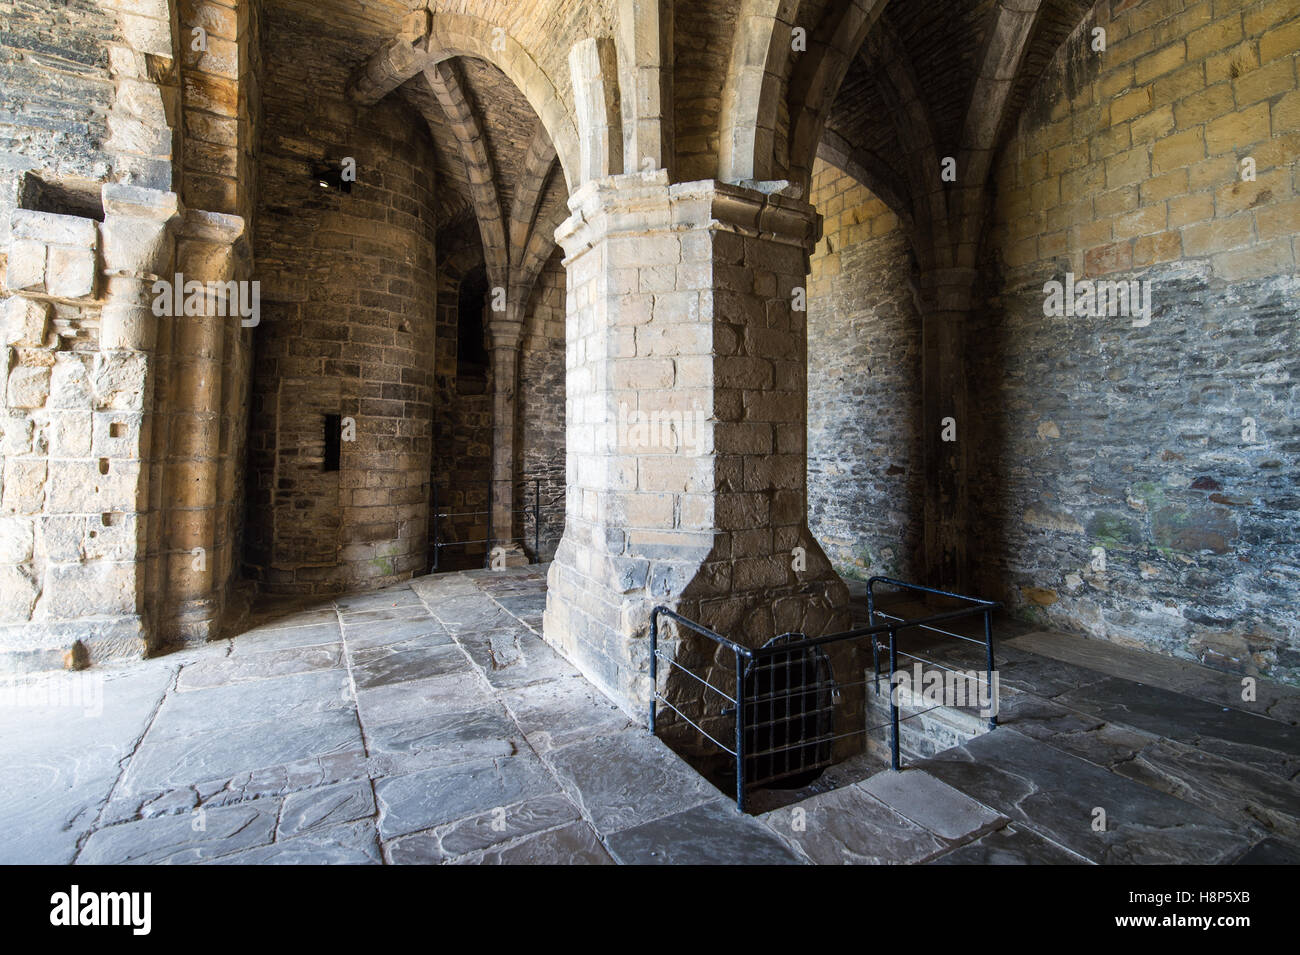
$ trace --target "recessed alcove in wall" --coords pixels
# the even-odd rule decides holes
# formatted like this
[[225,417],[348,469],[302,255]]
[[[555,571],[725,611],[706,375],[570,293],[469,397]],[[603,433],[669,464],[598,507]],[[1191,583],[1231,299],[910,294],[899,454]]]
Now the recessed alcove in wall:
[[102,222],[105,217],[100,182],[77,177],[62,177],[44,176],[30,171],[22,177],[18,192],[18,205],[20,209],[84,218]]

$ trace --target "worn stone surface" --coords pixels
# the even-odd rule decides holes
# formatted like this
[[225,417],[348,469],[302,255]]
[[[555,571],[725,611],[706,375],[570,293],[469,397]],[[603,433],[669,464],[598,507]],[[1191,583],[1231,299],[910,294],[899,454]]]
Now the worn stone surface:
[[[813,797],[792,808],[776,810],[761,817],[762,822],[796,848],[811,862],[817,864],[897,864],[921,862],[937,855],[949,845],[936,835],[900,815],[855,785]],[[794,808],[804,811],[802,819],[796,823]]]
[[124,823],[93,832],[77,858],[78,864],[127,864],[194,863],[206,861],[252,847],[269,844],[275,833],[275,805],[253,804],[216,808],[191,815],[169,816]]
[[277,825],[277,839],[281,840],[294,837],[310,831],[328,829],[333,826],[371,817],[376,812],[372,784],[368,779],[291,794],[285,798]]
[[1027,650],[1040,657],[1049,657],[1078,665],[1102,673],[1131,680],[1292,724],[1300,723],[1300,689],[1268,680],[1250,680],[1253,699],[1247,699],[1245,682],[1241,676],[1181,660],[1161,657],[1109,642],[1083,639],[1057,632],[1036,630],[1019,636],[1001,645],[1006,648]]
[[479,760],[385,779],[376,784],[376,796],[380,809],[380,830],[385,839],[389,839],[518,801],[525,795],[559,789],[536,757],[528,754],[497,759]]
[[[290,864],[569,862],[679,863],[898,862],[934,860],[981,863],[1285,858],[1296,832],[1295,783],[1203,748],[1068,708],[1056,679],[1038,683],[1054,700],[1021,691],[1004,712],[1005,724],[982,739],[1006,742],[996,753],[970,762],[969,746],[895,775],[864,755],[836,766],[811,785],[770,800],[753,793],[750,817],[736,814],[734,804],[570,669],[557,675],[550,660],[529,652],[511,664],[519,678],[495,687],[487,678],[493,660],[468,652],[482,634],[427,632],[429,654],[462,653],[463,670],[429,679],[418,666],[380,686],[352,691],[361,669],[420,645],[403,627],[415,615],[458,600],[448,617],[465,613],[467,596],[525,592],[545,579],[474,574],[429,579],[405,592],[345,601],[329,612],[369,618],[366,654],[351,653],[344,623],[340,666],[281,673],[285,652],[322,646],[260,648],[263,635],[333,628],[312,608],[259,625],[242,651],[241,637],[127,667],[61,675],[27,706],[0,710],[0,818],[13,825],[4,861],[152,861]],[[1204,702],[1191,694],[1184,726],[1172,701],[1159,710],[1174,738],[1195,726]],[[239,678],[185,689],[180,678],[187,670]],[[1107,810],[1110,833],[1090,831],[1093,802]],[[494,640],[526,628],[517,623],[484,632]],[[377,629],[386,625],[399,636],[391,645]]]
[[567,791],[603,836],[669,815],[717,798],[719,793],[660,741],[639,730],[632,730],[573,743],[546,753],[545,758]]
[[382,865],[379,842],[373,821],[368,820],[344,825],[317,829],[296,836],[213,859],[211,864],[228,865]]
[[1055,865],[1084,864],[1085,860],[1027,830],[1014,826],[1006,826],[932,860],[929,864],[946,865]]
[[959,841],[1002,825],[1007,821],[1002,816],[920,770],[880,773],[859,784],[860,788],[912,821],[947,840]]
[[[1065,754],[1004,727],[920,764],[926,772],[1004,815],[1090,861],[1109,863],[1144,863],[1177,860],[1213,863],[1229,861],[1255,840],[1247,829],[1159,792],[1122,779],[1090,763]],[[1105,811],[1105,831],[1093,830],[1097,808]]]
[[452,864],[606,865],[614,862],[589,825],[582,822],[574,822],[562,827],[533,834],[511,844],[494,846],[480,853],[459,858]]
[[733,804],[720,799],[615,833],[608,837],[609,850],[621,864],[690,865],[765,865],[802,864],[803,860],[768,829],[750,817],[739,813]]

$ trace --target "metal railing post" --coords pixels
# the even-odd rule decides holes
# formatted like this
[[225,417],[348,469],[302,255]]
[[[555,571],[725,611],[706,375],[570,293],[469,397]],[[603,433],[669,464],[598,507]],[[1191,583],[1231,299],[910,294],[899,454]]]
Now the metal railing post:
[[492,555],[492,547],[494,531],[493,513],[494,507],[494,483],[490,472],[489,476],[488,487],[489,492],[487,504],[487,532],[485,546],[485,562],[483,566],[487,569],[491,569]]
[[889,682],[890,705],[891,711],[891,764],[894,771],[900,770],[899,740],[899,711],[897,697],[897,686],[896,677],[897,667],[896,628],[890,627],[888,632],[889,638],[890,671]]
[[438,529],[439,507],[438,485],[435,480],[432,489],[432,502],[433,510],[432,533],[432,547],[433,551],[432,570],[437,571],[439,567],[439,542]]
[[[874,633],[871,637],[871,645],[873,665],[873,690],[878,696],[879,690],[879,652],[878,641]],[[868,607],[869,615],[866,627],[870,628],[875,625],[874,592],[875,580],[869,580],[868,585]]]
[[989,722],[989,730],[997,727],[997,702],[994,698],[995,690],[993,685],[994,657],[991,620],[991,608],[986,608],[983,614],[986,646],[986,684],[991,708]]
[[735,664],[736,688],[735,744],[736,752],[736,800],[738,812],[745,812],[745,757],[744,750],[745,714],[744,669],[742,654],[738,648],[733,651]]
[[651,685],[651,694],[649,708],[649,729],[652,735],[656,735],[657,697],[657,634],[658,607],[652,610],[650,618],[650,641],[651,653],[649,666]]

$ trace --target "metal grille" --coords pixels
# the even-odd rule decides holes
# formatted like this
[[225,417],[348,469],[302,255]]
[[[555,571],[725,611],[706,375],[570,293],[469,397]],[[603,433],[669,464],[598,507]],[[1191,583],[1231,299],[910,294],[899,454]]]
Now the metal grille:
[[[661,605],[650,614],[650,732],[657,733],[657,708],[662,704],[734,761],[736,805],[743,812],[748,789],[781,781],[794,788],[832,764],[835,744],[889,726],[892,767],[900,769],[899,721],[922,716],[928,709],[901,717],[896,696],[890,691],[890,721],[879,725],[836,731],[835,709],[845,689],[855,694],[880,691],[883,677],[887,689],[893,686],[899,669],[898,658],[923,660],[898,648],[899,632],[922,630],[984,647],[984,686],[991,687],[994,669],[992,615],[999,603],[878,576],[868,581],[869,627],[815,637],[789,632],[758,648],[749,648]],[[718,669],[695,672],[679,658],[660,651],[660,618],[672,621],[679,630],[705,638],[722,653],[710,652],[704,659],[716,659],[725,688],[709,681],[720,678]],[[961,608],[907,619],[881,611],[876,604],[875,586],[880,585],[960,602]],[[667,699],[659,689],[660,662],[703,687],[689,714]],[[869,650],[872,662],[865,680],[837,683],[827,649],[839,646],[851,661],[857,652]],[[983,617],[983,640],[962,635],[937,625],[975,616]],[[724,659],[728,650],[735,664],[728,680]],[[718,718],[731,722],[730,731],[718,726]],[[990,729],[996,725],[996,709],[988,720]],[[729,706],[714,710],[718,697]],[[926,661],[945,670],[950,668],[934,661]],[[733,740],[729,746],[719,736]]]
[[[835,703],[840,695],[829,656],[819,647],[794,647],[750,660],[744,673],[746,778],[752,787],[779,782],[792,786],[804,785],[831,763]],[[764,649],[780,647],[804,638],[798,634],[786,634],[770,640]]]

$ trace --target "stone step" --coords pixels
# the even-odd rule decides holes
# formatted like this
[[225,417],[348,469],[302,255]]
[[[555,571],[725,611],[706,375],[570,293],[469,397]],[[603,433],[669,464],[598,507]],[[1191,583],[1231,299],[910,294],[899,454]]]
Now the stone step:
[[1053,631],[1028,632],[1005,642],[1004,646],[1154,687],[1294,725],[1300,724],[1300,689],[1263,678],[1253,678],[1252,693],[1254,700],[1243,699],[1243,674],[1230,673],[1193,662],[1128,648],[1106,641]]
[[[939,705],[925,699],[922,692],[900,687],[897,695],[899,703],[899,748],[902,756],[909,759],[923,759],[964,743],[988,731],[988,720],[975,708]],[[867,750],[874,757],[888,761],[891,750],[891,711],[888,679],[881,679],[878,691],[869,683],[866,702]]]

